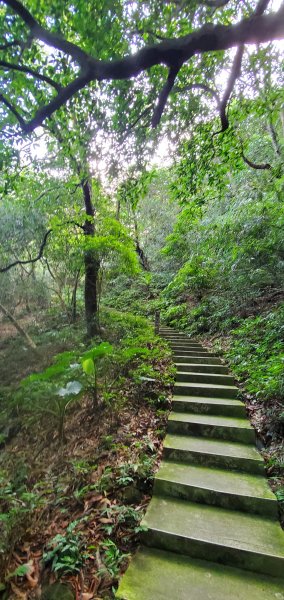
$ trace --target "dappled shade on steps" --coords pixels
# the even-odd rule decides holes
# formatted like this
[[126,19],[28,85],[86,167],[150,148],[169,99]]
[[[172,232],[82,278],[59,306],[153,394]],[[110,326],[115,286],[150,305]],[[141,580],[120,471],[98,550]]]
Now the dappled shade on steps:
[[264,476],[264,462],[255,447],[255,434],[246,416],[245,406],[238,398],[238,391],[231,376],[219,358],[209,353],[199,344],[168,328],[162,328],[160,333],[168,339],[174,354],[177,370],[173,401],[173,410],[169,418],[167,435],[164,442],[163,460],[155,478],[154,493],[142,524],[148,528],[143,537],[143,545],[132,561],[119,587],[117,598],[121,600],[170,600],[174,597],[180,600],[221,600],[226,597],[232,600],[284,600],[284,536],[278,520],[277,502]]

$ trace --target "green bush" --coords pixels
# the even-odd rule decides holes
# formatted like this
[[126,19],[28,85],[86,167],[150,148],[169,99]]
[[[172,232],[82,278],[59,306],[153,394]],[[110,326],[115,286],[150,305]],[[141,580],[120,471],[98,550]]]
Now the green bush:
[[246,389],[250,392],[257,395],[262,398],[267,399],[275,397],[284,399],[284,304],[281,304],[278,308],[263,315],[247,318],[237,329],[232,332],[232,339],[230,349],[227,354],[235,372],[246,384]]

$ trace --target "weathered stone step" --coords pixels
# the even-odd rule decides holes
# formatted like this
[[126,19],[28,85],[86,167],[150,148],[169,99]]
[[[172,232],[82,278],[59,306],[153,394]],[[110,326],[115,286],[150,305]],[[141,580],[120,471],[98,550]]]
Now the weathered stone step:
[[200,383],[180,382],[176,381],[174,387],[174,394],[181,395],[191,395],[202,396],[206,395],[214,397],[236,398],[238,394],[238,388],[234,386],[223,385],[204,383]]
[[177,412],[189,412],[199,414],[210,414],[228,416],[240,418],[246,417],[246,411],[245,406],[241,401],[234,399],[205,397],[199,396],[190,396],[174,395],[173,397],[172,404],[173,410]]
[[212,358],[218,358],[217,355],[199,352],[200,351],[188,351],[179,349],[174,351],[173,352],[174,358],[174,362],[177,362],[176,359],[177,356],[183,356],[185,360],[191,361],[193,359],[197,358],[202,359],[201,362],[209,362],[209,365]]
[[278,506],[276,498],[270,489],[266,480],[263,476],[242,473],[196,465],[190,465],[168,461],[163,461],[155,477],[154,494],[170,496],[192,501],[255,514],[264,515],[277,519],[278,515]]
[[213,355],[206,350],[201,347],[191,347],[190,345],[184,344],[171,344],[171,348],[175,354],[178,349],[179,351],[180,349],[181,353],[195,352],[196,350],[196,355],[212,356]]
[[263,516],[258,516],[177,499],[153,496],[142,524],[149,529],[143,538],[146,545],[187,555],[236,567],[277,577],[283,576],[284,568],[284,537],[279,523]]
[[202,348],[204,347],[198,342],[196,342],[187,337],[183,336],[167,336],[166,339],[169,343],[179,343],[179,342]]
[[176,434],[198,436],[225,440],[247,444],[251,443],[255,443],[255,434],[254,430],[247,419],[243,419],[212,415],[194,414],[178,412],[171,412],[168,423],[168,432]]
[[143,547],[135,556],[122,580],[116,595],[116,600],[237,600],[284,600],[283,579],[276,578],[249,572],[210,562],[151,548]]
[[179,339],[173,339],[169,340],[167,337],[167,341],[168,341],[170,346],[172,347],[177,345],[178,346],[182,346],[186,348],[194,348],[199,349],[203,351],[207,351],[202,345],[185,340]]
[[202,364],[194,363],[189,360],[189,362],[180,363],[176,363],[178,371],[186,372],[203,373],[224,374],[225,376],[229,372],[227,367],[223,365],[219,364],[215,365],[207,364]]
[[188,351],[193,351],[200,352],[203,354],[209,354],[207,350],[206,350],[200,346],[195,345],[191,344],[186,344],[182,343],[178,342],[180,343],[169,344],[171,348],[171,349],[175,351],[176,348],[181,349]]
[[203,345],[198,341],[188,337],[189,336],[173,334],[175,335],[170,335],[164,336],[166,340],[167,340],[171,343],[175,341],[175,340],[185,342],[183,343],[188,343],[196,345],[203,347]]
[[232,376],[224,374],[209,373],[205,373],[201,372],[197,373],[188,371],[184,371],[179,368],[176,374],[176,381],[190,382],[199,383],[209,383],[225,385],[234,385],[235,380]]
[[180,353],[179,354],[175,354],[174,358],[174,362],[177,363],[193,362],[196,364],[204,364],[204,363],[208,365],[218,365],[222,366],[222,364],[223,364],[219,358],[215,357],[210,354],[206,355],[198,356],[196,354],[192,355],[188,355]]
[[187,435],[187,436],[167,434],[164,443],[163,454],[164,458],[178,462],[183,462],[189,464],[193,464],[204,465],[208,467],[215,467],[219,468],[239,471],[247,473],[264,474],[264,462],[254,446],[221,440],[217,440],[208,438],[199,438]]

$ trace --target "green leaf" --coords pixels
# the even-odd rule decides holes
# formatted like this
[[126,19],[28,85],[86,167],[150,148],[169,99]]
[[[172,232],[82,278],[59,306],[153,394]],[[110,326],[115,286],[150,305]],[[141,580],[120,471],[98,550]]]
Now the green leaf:
[[78,381],[70,381],[72,382],[68,382],[65,388],[60,388],[57,393],[58,396],[64,397],[68,395],[75,395],[79,394],[82,388],[82,384]]
[[92,358],[88,358],[82,361],[82,367],[85,374],[89,376],[93,375],[95,372],[95,366],[94,361]]

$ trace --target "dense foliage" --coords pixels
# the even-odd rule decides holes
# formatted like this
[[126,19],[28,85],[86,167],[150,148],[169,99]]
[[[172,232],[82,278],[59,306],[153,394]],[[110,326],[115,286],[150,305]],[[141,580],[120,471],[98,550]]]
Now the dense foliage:
[[163,321],[223,352],[243,391],[251,419],[265,448],[268,470],[279,498],[283,500],[284,353],[283,305],[284,253],[283,238],[284,154],[283,69],[284,3],[277,0],[243,1],[230,0],[158,1],[36,0],[0,0],[0,126],[0,335],[0,499],[1,503],[0,590],[4,598],[36,589],[41,582],[39,572],[76,580],[78,594],[111,598],[119,575],[136,544],[165,430],[170,385],[174,374],[168,349],[153,332],[153,317],[158,310]]

